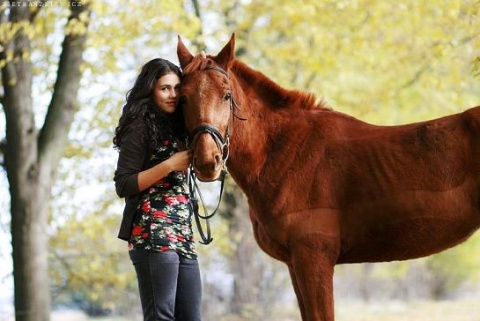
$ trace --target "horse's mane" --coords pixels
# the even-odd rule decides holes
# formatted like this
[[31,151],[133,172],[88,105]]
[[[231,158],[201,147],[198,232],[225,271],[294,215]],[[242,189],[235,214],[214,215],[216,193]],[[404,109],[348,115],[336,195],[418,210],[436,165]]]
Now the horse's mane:
[[[258,93],[268,102],[270,106],[275,106],[276,108],[307,109],[331,109],[325,105],[323,100],[319,100],[313,93],[305,92],[297,90],[288,90],[280,86],[266,76],[262,73],[251,68],[244,63],[237,59],[233,59],[231,70],[241,79],[242,79],[252,87],[257,89]],[[214,63],[211,56],[207,56],[207,60],[203,55],[197,55],[192,60],[184,69],[184,74],[188,74],[197,70],[201,70]]]
[[278,108],[307,109],[331,109],[325,105],[323,100],[318,99],[315,94],[297,90],[289,90],[282,87],[277,84],[262,73],[251,68],[244,63],[237,59],[233,61],[232,69],[236,75],[255,88],[270,105]]

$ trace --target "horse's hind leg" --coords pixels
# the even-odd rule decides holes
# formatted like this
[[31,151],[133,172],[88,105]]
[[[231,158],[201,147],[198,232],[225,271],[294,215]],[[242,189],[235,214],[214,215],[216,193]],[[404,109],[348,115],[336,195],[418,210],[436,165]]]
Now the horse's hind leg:
[[292,252],[292,257],[289,265],[290,273],[301,311],[303,321],[334,321],[334,315],[333,282],[334,265],[326,253],[320,253],[307,246],[297,246]]

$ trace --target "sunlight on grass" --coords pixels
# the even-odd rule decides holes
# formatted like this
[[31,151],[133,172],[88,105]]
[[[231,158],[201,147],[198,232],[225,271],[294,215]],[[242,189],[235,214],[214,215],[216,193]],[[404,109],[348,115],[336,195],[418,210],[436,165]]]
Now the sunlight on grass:
[[[335,321],[443,321],[447,320],[464,321],[480,321],[480,305],[475,301],[471,300],[469,301],[441,301],[437,302],[425,301],[417,301],[407,302],[397,301],[375,302],[367,303],[354,301],[337,303],[336,307],[335,316]],[[89,318],[79,311],[64,312],[56,313],[52,320],[53,321],[141,321],[143,317],[139,316],[122,317],[118,316]],[[284,311],[272,311],[272,317],[275,313],[275,321],[300,321],[298,310],[293,311],[289,309]],[[237,320],[240,321],[248,321],[244,318],[238,317],[226,316],[229,321]],[[247,320],[250,321],[261,321],[259,320]]]
[[407,302],[363,303],[339,304],[336,308],[336,321],[413,321],[443,321],[447,320],[464,321],[476,321],[480,320],[480,305],[474,301],[452,301],[430,302],[419,301],[421,302]]

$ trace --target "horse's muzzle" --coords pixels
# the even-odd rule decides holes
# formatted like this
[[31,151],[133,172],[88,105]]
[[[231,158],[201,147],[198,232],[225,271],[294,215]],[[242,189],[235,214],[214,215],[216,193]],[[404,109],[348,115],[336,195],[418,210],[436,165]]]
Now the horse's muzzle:
[[223,165],[223,161],[220,155],[214,155],[214,163],[203,163],[198,161],[198,159],[194,155],[192,162],[193,168],[198,179],[204,182],[209,182],[217,180],[220,176],[222,172]]
[[200,135],[196,141],[193,156],[192,162],[193,168],[197,177],[200,181],[209,182],[218,179],[221,174],[222,170],[224,166],[224,162],[222,154],[213,138],[209,135]]

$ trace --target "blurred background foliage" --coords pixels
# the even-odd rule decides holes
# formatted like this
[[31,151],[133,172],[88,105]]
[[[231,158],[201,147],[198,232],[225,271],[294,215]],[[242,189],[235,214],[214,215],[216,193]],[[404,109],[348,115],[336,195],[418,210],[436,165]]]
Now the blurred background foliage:
[[[331,107],[371,123],[389,125],[418,121],[463,111],[480,103],[480,2],[476,0],[389,1],[367,0],[265,0],[261,1],[241,0],[143,0],[93,0],[79,108],[69,136],[70,142],[59,168],[50,209],[50,267],[53,303],[58,307],[68,306],[81,309],[90,315],[115,314],[139,319],[139,302],[134,271],[128,258],[126,244],[116,238],[123,202],[115,196],[112,179],[117,157],[111,142],[124,99],[141,65],[155,57],[164,57],[176,62],[177,34],[181,36],[193,52],[204,50],[215,55],[235,31],[237,40],[237,57],[285,87],[313,92]],[[199,247],[204,291],[205,320],[262,320],[299,319],[287,269],[260,251],[253,240],[245,198],[233,182],[229,180],[220,215],[214,218],[214,241],[212,245]],[[475,234],[469,241],[453,249],[427,258],[403,262],[338,266],[335,279],[336,300],[371,300],[458,299],[469,293],[479,293],[480,237]],[[41,11],[36,23],[32,58],[35,67],[34,92],[38,118],[43,117],[56,74],[61,38],[57,35],[66,22],[66,9],[51,7]],[[8,196],[6,178],[1,174],[3,234],[8,232],[8,203],[2,195]],[[219,187],[205,184],[204,188],[214,201]]]

